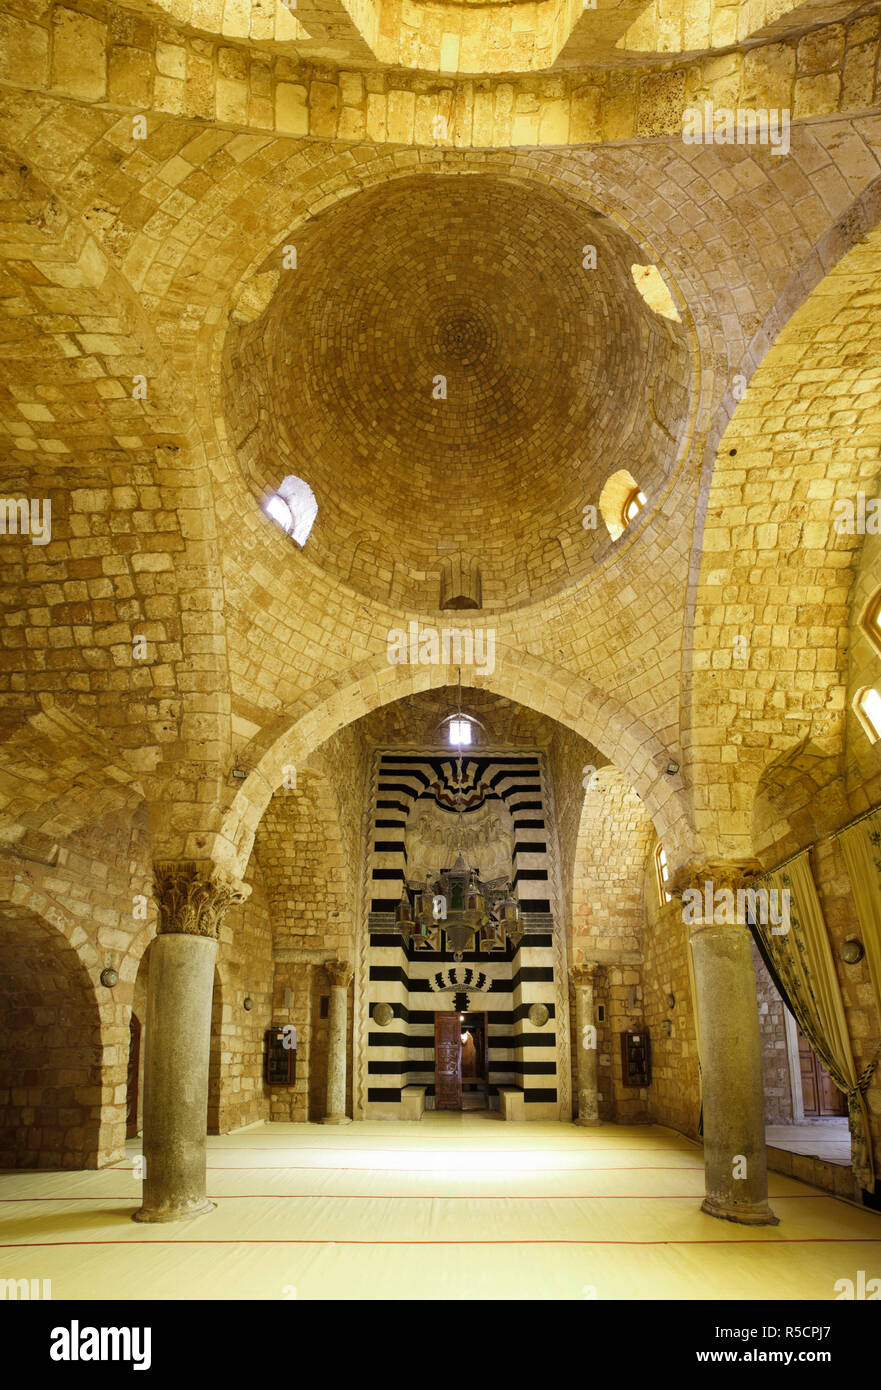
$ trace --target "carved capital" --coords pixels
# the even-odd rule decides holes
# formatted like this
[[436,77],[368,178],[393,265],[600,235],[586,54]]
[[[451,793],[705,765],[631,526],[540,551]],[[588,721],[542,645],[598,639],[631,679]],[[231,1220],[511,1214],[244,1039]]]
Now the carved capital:
[[353,967],[351,963],[340,960],[326,962],[324,967],[333,987],[347,988],[353,974]]
[[686,890],[698,890],[703,894],[707,883],[711,883],[713,891],[728,890],[735,892],[753,886],[755,877],[764,871],[758,860],[705,861],[691,860],[675,874],[668,890],[677,898]]
[[250,892],[250,888],[232,877],[211,862],[195,861],[158,862],[154,866],[154,893],[159,909],[159,934],[188,934],[216,938],[221,921],[231,906],[245,900]]
[[596,980],[597,973],[601,967],[597,962],[585,962],[572,967],[570,972],[575,988],[592,988]]

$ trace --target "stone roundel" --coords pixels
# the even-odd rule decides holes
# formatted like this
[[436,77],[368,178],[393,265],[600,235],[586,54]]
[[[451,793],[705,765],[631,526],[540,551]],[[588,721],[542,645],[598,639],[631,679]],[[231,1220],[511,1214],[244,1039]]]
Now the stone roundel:
[[[282,270],[270,305],[256,322],[230,329],[225,356],[224,404],[240,446],[239,460],[255,493],[264,498],[289,474],[306,479],[320,508],[306,553],[336,577],[375,597],[437,608],[440,565],[446,556],[464,553],[482,566],[484,607],[512,606],[561,587],[599,555],[607,538],[582,529],[583,505],[596,502],[606,476],[627,465],[650,496],[657,494],[675,456],[674,438],[688,404],[685,331],[649,311],[634,287],[629,265],[646,259],[640,248],[606,218],[536,182],[483,174],[441,177],[423,174],[390,182],[339,202],[296,232],[296,269]],[[596,269],[585,266],[589,247],[596,247]]]

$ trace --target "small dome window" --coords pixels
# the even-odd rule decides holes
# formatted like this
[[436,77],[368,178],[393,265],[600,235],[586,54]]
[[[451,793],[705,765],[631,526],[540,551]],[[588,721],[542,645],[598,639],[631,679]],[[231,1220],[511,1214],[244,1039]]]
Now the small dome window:
[[876,743],[881,735],[881,694],[875,687],[868,687],[859,692],[854,703],[855,710],[871,743]]
[[658,315],[674,322],[681,323],[681,318],[669,289],[656,265],[648,265],[632,264],[631,271],[634,283],[639,293],[649,308]]
[[612,540],[616,541],[636,518],[645,506],[647,499],[633,475],[627,469],[621,469],[610,476],[603,487],[599,500],[599,509]]
[[265,512],[303,548],[308,538],[318,513],[318,504],[310,486],[302,479],[289,475],[280,484],[276,493],[271,495],[265,503]]
[[636,518],[646,503],[646,495],[637,487],[631,493],[624,504],[622,516],[625,527]]

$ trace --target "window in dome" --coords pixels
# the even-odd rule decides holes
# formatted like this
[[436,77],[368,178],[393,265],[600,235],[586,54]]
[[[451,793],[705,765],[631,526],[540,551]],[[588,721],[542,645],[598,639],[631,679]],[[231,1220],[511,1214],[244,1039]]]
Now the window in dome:
[[622,515],[625,527],[636,518],[646,503],[646,495],[637,487],[631,492],[624,505]]
[[681,318],[669,289],[656,265],[648,265],[632,264],[631,272],[635,286],[648,307],[655,313],[674,322],[681,323]]
[[667,890],[666,885],[669,879],[669,873],[666,854],[662,844],[658,844],[655,854],[656,871],[657,871],[659,891],[662,896],[662,900],[668,902],[672,901],[672,895]]
[[617,471],[607,479],[599,498],[599,509],[612,540],[616,541],[636,518],[646,504],[646,496],[631,473],[626,468]]
[[304,480],[291,475],[283,480],[276,493],[269,497],[265,505],[265,512],[283,528],[301,547],[305,545],[313,526],[318,510],[317,501],[312,490]]
[[855,701],[855,708],[870,742],[876,743],[881,735],[881,695],[878,690],[873,687],[868,687],[859,692]]

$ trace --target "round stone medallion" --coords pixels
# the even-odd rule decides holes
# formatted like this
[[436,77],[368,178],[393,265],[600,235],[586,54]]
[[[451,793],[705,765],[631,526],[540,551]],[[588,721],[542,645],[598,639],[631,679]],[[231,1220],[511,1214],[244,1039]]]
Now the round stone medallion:
[[548,1021],[550,1014],[546,1005],[539,1003],[535,1003],[529,1008],[528,1017],[531,1023],[537,1027],[543,1027]]
[[387,1003],[379,1003],[374,1007],[372,1018],[374,1023],[381,1027],[386,1027],[392,1022],[394,1015],[392,1007]]

